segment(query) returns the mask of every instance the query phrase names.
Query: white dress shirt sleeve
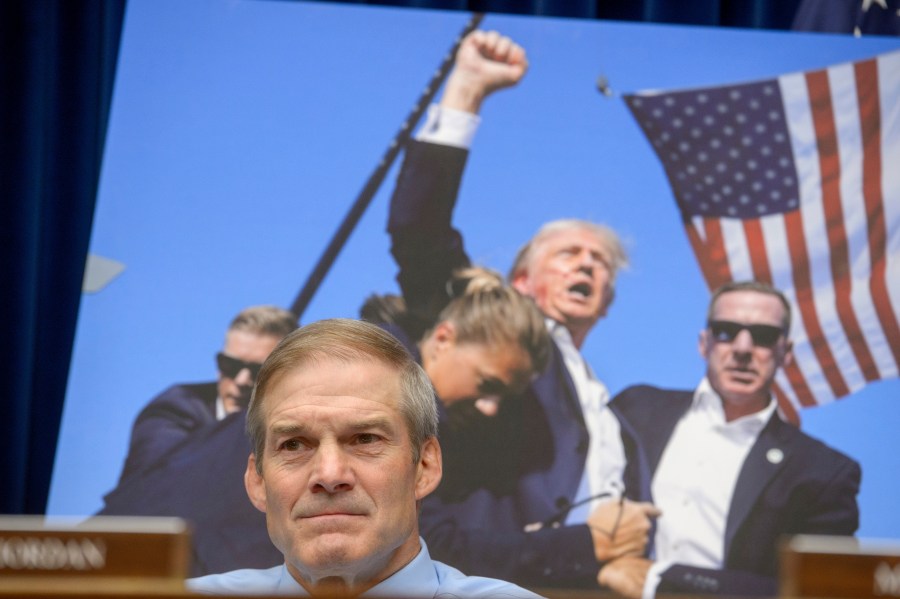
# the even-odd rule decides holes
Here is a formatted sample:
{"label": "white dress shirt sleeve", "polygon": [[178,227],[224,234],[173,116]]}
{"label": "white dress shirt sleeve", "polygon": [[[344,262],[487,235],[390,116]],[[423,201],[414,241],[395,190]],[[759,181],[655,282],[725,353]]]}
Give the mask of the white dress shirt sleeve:
{"label": "white dress shirt sleeve", "polygon": [[642,593],[642,599],[654,599],[660,582],[662,573],[669,568],[672,564],[661,562],[654,562],[647,573]]}
{"label": "white dress shirt sleeve", "polygon": [[474,114],[433,104],[429,108],[425,123],[414,138],[420,141],[451,146],[463,149],[470,149],[473,139],[481,120],[479,116]]}

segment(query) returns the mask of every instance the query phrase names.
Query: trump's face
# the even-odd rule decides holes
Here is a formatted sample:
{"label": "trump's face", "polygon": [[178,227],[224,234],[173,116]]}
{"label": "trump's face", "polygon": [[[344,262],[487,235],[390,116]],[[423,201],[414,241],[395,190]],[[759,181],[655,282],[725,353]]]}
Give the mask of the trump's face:
{"label": "trump's face", "polygon": [[399,408],[401,393],[398,371],[375,360],[360,360],[348,363],[327,358],[286,372],[271,385],[262,405],[265,417],[265,440],[261,475],[257,472],[255,460],[251,455],[245,477],[249,496],[257,508],[266,512],[267,526],[274,544],[283,552],[289,572],[307,589],[332,582],[359,592],[379,582],[409,562],[419,552],[417,502],[434,489],[441,479],[440,447],[433,437],[424,443],[419,461],[415,463],[407,426]]}
{"label": "trump's face", "polygon": [[538,306],[545,315],[569,327],[580,329],[588,329],[605,314],[612,297],[613,276],[611,271],[609,250],[597,234],[587,228],[574,228],[551,233],[542,239],[534,248],[525,270],[514,278],[513,284],[520,292],[533,298]]}

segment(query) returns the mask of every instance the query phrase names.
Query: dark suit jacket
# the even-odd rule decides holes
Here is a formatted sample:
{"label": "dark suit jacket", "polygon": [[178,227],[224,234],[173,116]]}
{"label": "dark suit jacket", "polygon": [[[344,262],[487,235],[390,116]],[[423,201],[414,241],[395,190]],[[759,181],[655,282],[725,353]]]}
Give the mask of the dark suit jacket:
{"label": "dark suit jacket", "polygon": [[192,575],[196,576],[250,567],[269,567],[284,559],[272,545],[267,533],[264,515],[251,505],[244,489],[243,475],[250,449],[244,430],[244,413],[234,414],[219,422],[215,419],[216,383],[175,385],[154,399],[141,411],[134,424],[128,457],[117,487],[104,497],[105,506],[97,515],[173,516],[187,519],[192,524]]}
{"label": "dark suit jacket", "polygon": [[[448,563],[471,575],[485,575],[534,586],[595,586],[598,567],[588,526],[549,528],[530,533],[522,532],[525,525],[557,517],[564,505],[575,501],[590,440],[573,384],[555,345],[550,364],[524,395],[504,401],[495,419],[494,449],[465,459],[469,477],[460,489],[441,485],[438,492],[424,501],[420,519],[422,530],[434,558]],[[470,264],[460,233],[451,226],[452,213],[468,151],[411,140],[391,204],[388,226],[392,241],[392,253],[400,269],[397,277],[411,317],[403,327],[417,339],[449,301],[445,285],[453,270]],[[627,495],[639,498],[648,496],[648,480],[628,424],[622,423],[622,435],[628,460]]]}
{"label": "dark suit jacket", "polygon": [[254,508],[246,495],[243,477],[251,447],[245,432],[245,412],[238,412],[200,429],[156,463],[143,471],[124,480],[105,499],[106,504],[100,515],[176,516],[188,520],[192,526],[192,577],[242,568],[266,568],[282,562],[284,557],[271,543],[266,527],[265,515]]}
{"label": "dark suit jacket", "polygon": [[[861,475],[858,463],[807,435],[774,414],[752,447],[739,474],[728,514],[724,540],[724,569],[719,571],[676,564],[663,573],[658,591],[687,594],[710,593],[729,595],[745,595],[752,594],[773,596],[777,594],[778,546],[781,536],[800,534],[852,535],[858,527],[858,509],[856,501]],[[624,390],[612,402],[637,433],[643,446],[651,472],[655,472],[676,424],[690,406],[694,392],[664,390],[648,386],[635,386]],[[767,459],[773,449],[780,450],[781,461]]]}
{"label": "dark suit jacket", "polygon": [[149,402],[137,417],[133,426],[128,454],[120,478],[120,482],[153,466],[168,453],[201,428],[216,423],[215,404],[218,392],[216,382],[176,385],[169,388]]}

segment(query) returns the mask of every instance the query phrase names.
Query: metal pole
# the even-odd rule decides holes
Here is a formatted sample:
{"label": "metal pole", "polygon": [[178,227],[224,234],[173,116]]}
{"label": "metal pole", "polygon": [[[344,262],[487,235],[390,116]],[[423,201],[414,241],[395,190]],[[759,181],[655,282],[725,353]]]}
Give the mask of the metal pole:
{"label": "metal pole", "polygon": [[355,227],[378,190],[399,152],[406,144],[414,128],[429,105],[452,68],[457,50],[465,36],[477,28],[484,16],[482,13],[475,13],[464,28],[437,70],[428,83],[408,116],[401,126],[391,143],[319,259],[315,267],[293,303],[290,310],[299,320]]}

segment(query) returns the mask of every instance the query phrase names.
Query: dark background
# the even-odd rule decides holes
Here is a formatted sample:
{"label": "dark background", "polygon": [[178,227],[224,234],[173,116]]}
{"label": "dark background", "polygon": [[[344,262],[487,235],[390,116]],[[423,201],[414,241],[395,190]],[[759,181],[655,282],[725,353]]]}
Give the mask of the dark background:
{"label": "dark background", "polygon": [[[3,212],[0,222],[0,263],[3,284],[0,303],[6,330],[0,350],[0,514],[43,513],[46,505],[72,347],[122,25],[126,0],[7,0],[0,3],[0,190]],[[891,0],[891,10],[863,15],[860,0],[386,0],[348,3],[666,23],[768,29],[793,29],[851,33],[856,25],[866,33],[897,34],[896,0]],[[882,13],[892,19],[875,19]]]}

